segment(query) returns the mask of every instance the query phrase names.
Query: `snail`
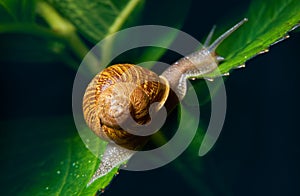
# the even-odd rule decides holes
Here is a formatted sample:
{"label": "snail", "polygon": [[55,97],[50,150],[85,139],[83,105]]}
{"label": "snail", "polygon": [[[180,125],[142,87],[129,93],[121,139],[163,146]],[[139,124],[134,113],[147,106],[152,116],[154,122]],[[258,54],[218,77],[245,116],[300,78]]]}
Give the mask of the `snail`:
{"label": "snail", "polygon": [[[173,105],[179,102],[185,97],[187,89],[187,79],[193,78],[198,78],[217,69],[219,62],[224,61],[223,57],[217,55],[215,52],[220,43],[247,21],[246,17],[224,33],[211,44],[210,43],[215,27],[211,30],[202,48],[180,59],[169,67],[159,76],[155,73],[149,70],[139,66],[131,64],[118,64],[110,66],[103,70],[94,77],[87,87],[83,99],[83,112],[85,120],[89,128],[100,138],[108,142],[99,167],[88,184],[88,186],[96,180],[109,172],[115,167],[125,162],[138,150],[146,144],[151,134],[148,129],[145,134],[144,128],[150,127],[155,117],[166,105],[168,111],[169,105]],[[176,97],[175,102],[170,101],[172,97]]]}

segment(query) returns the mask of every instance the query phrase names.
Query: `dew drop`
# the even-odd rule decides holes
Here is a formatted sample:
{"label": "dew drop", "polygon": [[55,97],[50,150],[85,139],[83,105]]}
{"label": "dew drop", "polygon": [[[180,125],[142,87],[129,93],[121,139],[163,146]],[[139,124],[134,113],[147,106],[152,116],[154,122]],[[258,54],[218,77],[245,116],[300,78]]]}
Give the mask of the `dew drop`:
{"label": "dew drop", "polygon": [[246,68],[245,67],[247,66],[244,64],[242,64],[238,66],[234,69]]}
{"label": "dew drop", "polygon": [[44,188],[47,190],[49,190],[49,187]]}
{"label": "dew drop", "polygon": [[223,61],[226,59],[224,57],[218,56],[217,57],[217,61],[220,61],[218,62]]}
{"label": "dew drop", "polygon": [[75,166],[77,164],[74,162],[73,161],[72,166]]}
{"label": "dew drop", "polygon": [[91,163],[91,160],[89,160],[88,163]]}
{"label": "dew drop", "polygon": [[259,52],[258,54],[261,54],[269,52],[269,51],[268,47],[267,49],[265,49]]}
{"label": "dew drop", "polygon": [[273,43],[270,45],[274,45],[290,37],[291,36],[287,34],[285,35],[284,36]]}
{"label": "dew drop", "polygon": [[223,76],[229,76],[230,75],[228,71],[227,73],[224,73]]}
{"label": "dew drop", "polygon": [[300,22],[299,24],[297,24],[289,31],[292,31],[299,27],[300,26]]}
{"label": "dew drop", "polygon": [[205,78],[207,81],[212,82],[215,80],[212,78]]}
{"label": "dew drop", "polygon": [[62,172],[59,170],[55,173],[60,174]]}

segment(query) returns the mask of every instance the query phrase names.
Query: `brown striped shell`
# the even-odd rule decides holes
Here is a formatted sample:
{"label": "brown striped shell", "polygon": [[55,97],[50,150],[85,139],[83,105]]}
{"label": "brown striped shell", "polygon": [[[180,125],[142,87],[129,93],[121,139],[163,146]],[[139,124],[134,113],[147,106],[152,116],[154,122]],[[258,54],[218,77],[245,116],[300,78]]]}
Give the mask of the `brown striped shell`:
{"label": "brown striped shell", "polygon": [[83,100],[83,109],[84,117],[88,125],[97,136],[107,141],[112,141],[117,144],[130,149],[135,149],[140,147],[146,142],[147,136],[136,136],[123,129],[121,125],[126,122],[129,118],[134,119],[134,123],[141,125],[149,123],[151,120],[149,114],[149,108],[152,103],[157,102],[159,103],[154,110],[158,111],[164,104],[169,94],[169,88],[168,81],[151,71],[132,64],[116,64],[105,69],[94,77],[94,78],[87,87]]}

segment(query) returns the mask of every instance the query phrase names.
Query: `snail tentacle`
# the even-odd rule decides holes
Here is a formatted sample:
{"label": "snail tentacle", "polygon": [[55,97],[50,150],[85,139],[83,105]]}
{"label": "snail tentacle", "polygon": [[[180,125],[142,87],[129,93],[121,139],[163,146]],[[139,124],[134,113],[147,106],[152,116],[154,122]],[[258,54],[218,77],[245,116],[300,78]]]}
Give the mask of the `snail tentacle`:
{"label": "snail tentacle", "polygon": [[211,44],[208,46],[211,40],[215,27],[212,28],[204,45],[201,49],[190,54],[180,59],[173,64],[165,70],[161,75],[166,78],[169,82],[170,88],[175,90],[176,95],[177,95],[179,100],[181,100],[185,97],[186,91],[186,85],[187,79],[192,78],[200,78],[207,74],[212,72],[218,68],[219,62],[224,60],[224,57],[218,56],[215,52],[216,48],[230,35],[235,31],[243,24],[249,19],[245,18],[224,33]]}
{"label": "snail tentacle", "polygon": [[213,35],[216,28],[216,25],[214,25],[208,35],[203,46],[206,47],[208,47],[211,41]]}

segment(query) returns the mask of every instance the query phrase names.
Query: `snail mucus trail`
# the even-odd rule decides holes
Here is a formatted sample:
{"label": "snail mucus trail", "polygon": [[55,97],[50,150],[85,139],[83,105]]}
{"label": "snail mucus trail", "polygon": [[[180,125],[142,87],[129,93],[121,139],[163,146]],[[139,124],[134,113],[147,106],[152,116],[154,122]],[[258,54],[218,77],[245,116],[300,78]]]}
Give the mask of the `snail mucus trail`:
{"label": "snail mucus trail", "polygon": [[127,160],[139,149],[146,143],[149,136],[143,133],[145,127],[151,123],[153,117],[162,109],[164,105],[168,105],[171,96],[177,95],[177,103],[183,99],[187,90],[187,79],[200,77],[215,70],[218,66],[219,62],[225,60],[214,52],[220,43],[247,21],[246,17],[224,33],[211,44],[210,43],[215,27],[211,30],[203,47],[199,50],[187,56],[180,59],[169,67],[159,76],[151,71],[136,65],[128,64],[119,64],[108,67],[96,75],[87,87],[83,100],[83,109],[84,117],[90,129],[100,138],[109,142],[104,153],[99,167],[88,184],[89,185],[99,178]]}

